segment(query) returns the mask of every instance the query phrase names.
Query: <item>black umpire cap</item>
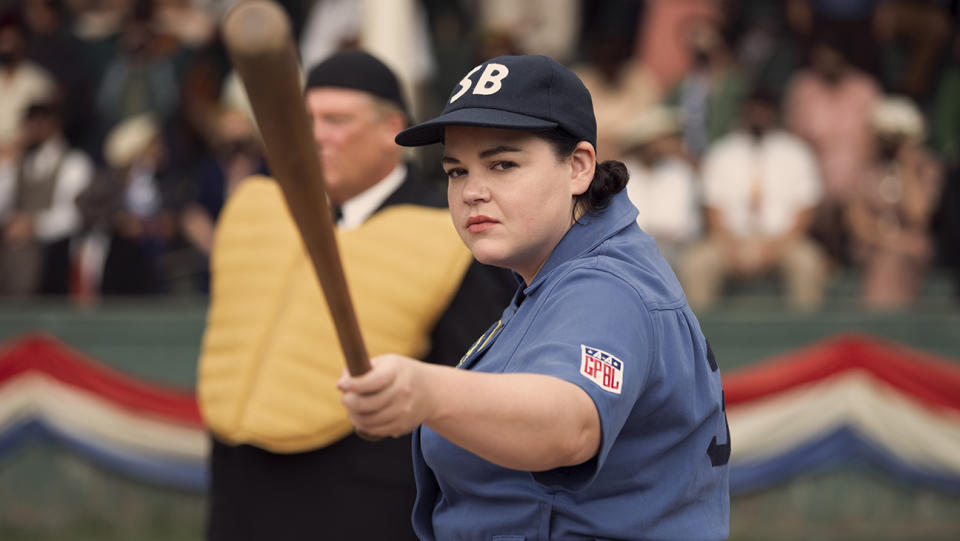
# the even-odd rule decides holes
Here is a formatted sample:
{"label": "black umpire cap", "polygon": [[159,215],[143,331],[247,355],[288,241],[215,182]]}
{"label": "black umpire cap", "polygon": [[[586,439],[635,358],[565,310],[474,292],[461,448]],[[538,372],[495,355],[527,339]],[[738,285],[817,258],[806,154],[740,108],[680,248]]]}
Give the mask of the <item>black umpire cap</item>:
{"label": "black umpire cap", "polygon": [[307,76],[306,89],[321,87],[338,87],[363,91],[394,104],[409,118],[408,110],[397,76],[383,62],[367,52],[358,50],[339,51],[311,68]]}

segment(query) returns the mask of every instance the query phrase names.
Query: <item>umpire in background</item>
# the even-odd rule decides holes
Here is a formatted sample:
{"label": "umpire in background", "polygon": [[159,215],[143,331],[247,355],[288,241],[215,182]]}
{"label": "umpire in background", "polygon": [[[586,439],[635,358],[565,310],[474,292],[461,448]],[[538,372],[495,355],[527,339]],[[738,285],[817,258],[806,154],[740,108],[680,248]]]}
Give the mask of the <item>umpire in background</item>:
{"label": "umpire in background", "polygon": [[[211,301],[199,368],[199,402],[213,439],[210,468],[208,540],[414,539],[410,516],[415,496],[409,436],[370,443],[355,436],[335,387],[344,363],[334,327],[295,226],[286,209],[279,187],[268,177],[252,177],[239,186],[221,213],[211,258]],[[516,282],[506,271],[478,264],[463,246],[445,210],[445,196],[421,180],[393,139],[410,121],[396,76],[381,61],[362,51],[339,52],[309,71],[305,96],[329,194],[338,222],[338,243],[365,342],[371,356],[400,349],[430,362],[454,364],[477,336],[496,319],[511,297]]]}

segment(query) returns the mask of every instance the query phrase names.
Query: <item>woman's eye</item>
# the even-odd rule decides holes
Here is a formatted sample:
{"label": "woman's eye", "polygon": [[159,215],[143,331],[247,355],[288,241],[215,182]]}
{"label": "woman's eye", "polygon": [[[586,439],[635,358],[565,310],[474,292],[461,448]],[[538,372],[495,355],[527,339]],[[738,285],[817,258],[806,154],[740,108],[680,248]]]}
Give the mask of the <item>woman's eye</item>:
{"label": "woman's eye", "polygon": [[466,173],[465,169],[459,168],[454,168],[446,171],[447,177],[451,179],[456,178]]}
{"label": "woman's eye", "polygon": [[503,171],[516,167],[516,163],[508,161],[499,161],[494,163],[491,167],[496,170]]}

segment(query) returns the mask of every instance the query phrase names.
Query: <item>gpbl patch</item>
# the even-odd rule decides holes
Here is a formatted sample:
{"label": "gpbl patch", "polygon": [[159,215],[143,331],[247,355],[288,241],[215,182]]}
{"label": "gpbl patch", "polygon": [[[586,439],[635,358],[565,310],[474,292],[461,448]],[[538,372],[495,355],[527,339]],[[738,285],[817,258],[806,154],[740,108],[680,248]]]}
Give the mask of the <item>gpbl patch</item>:
{"label": "gpbl patch", "polygon": [[582,352],[582,359],[580,373],[605,390],[615,393],[620,395],[623,381],[623,362],[616,357],[604,351],[581,344]]}

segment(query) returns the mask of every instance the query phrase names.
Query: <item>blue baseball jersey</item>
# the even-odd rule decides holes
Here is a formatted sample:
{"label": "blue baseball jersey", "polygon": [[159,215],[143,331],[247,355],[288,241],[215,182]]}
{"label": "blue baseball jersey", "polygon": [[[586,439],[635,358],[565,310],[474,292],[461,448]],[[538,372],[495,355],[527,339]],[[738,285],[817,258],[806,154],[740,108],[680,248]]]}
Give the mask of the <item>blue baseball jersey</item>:
{"label": "blue baseball jersey", "polygon": [[714,540],[727,538],[729,514],[728,477],[729,441],[720,375],[714,357],[673,273],[656,248],[655,241],[636,226],[636,209],[621,191],[602,212],[586,216],[564,236],[532,283],[518,291],[498,322],[483,335],[460,362],[461,369],[493,373],[535,373],[556,377],[576,384],[594,400],[599,416],[603,436],[598,454],[584,464],[539,472],[518,471],[497,466],[455,445],[424,425],[413,437],[414,467],[418,493],[413,515],[414,529],[422,540],[542,540],[611,539]]}

